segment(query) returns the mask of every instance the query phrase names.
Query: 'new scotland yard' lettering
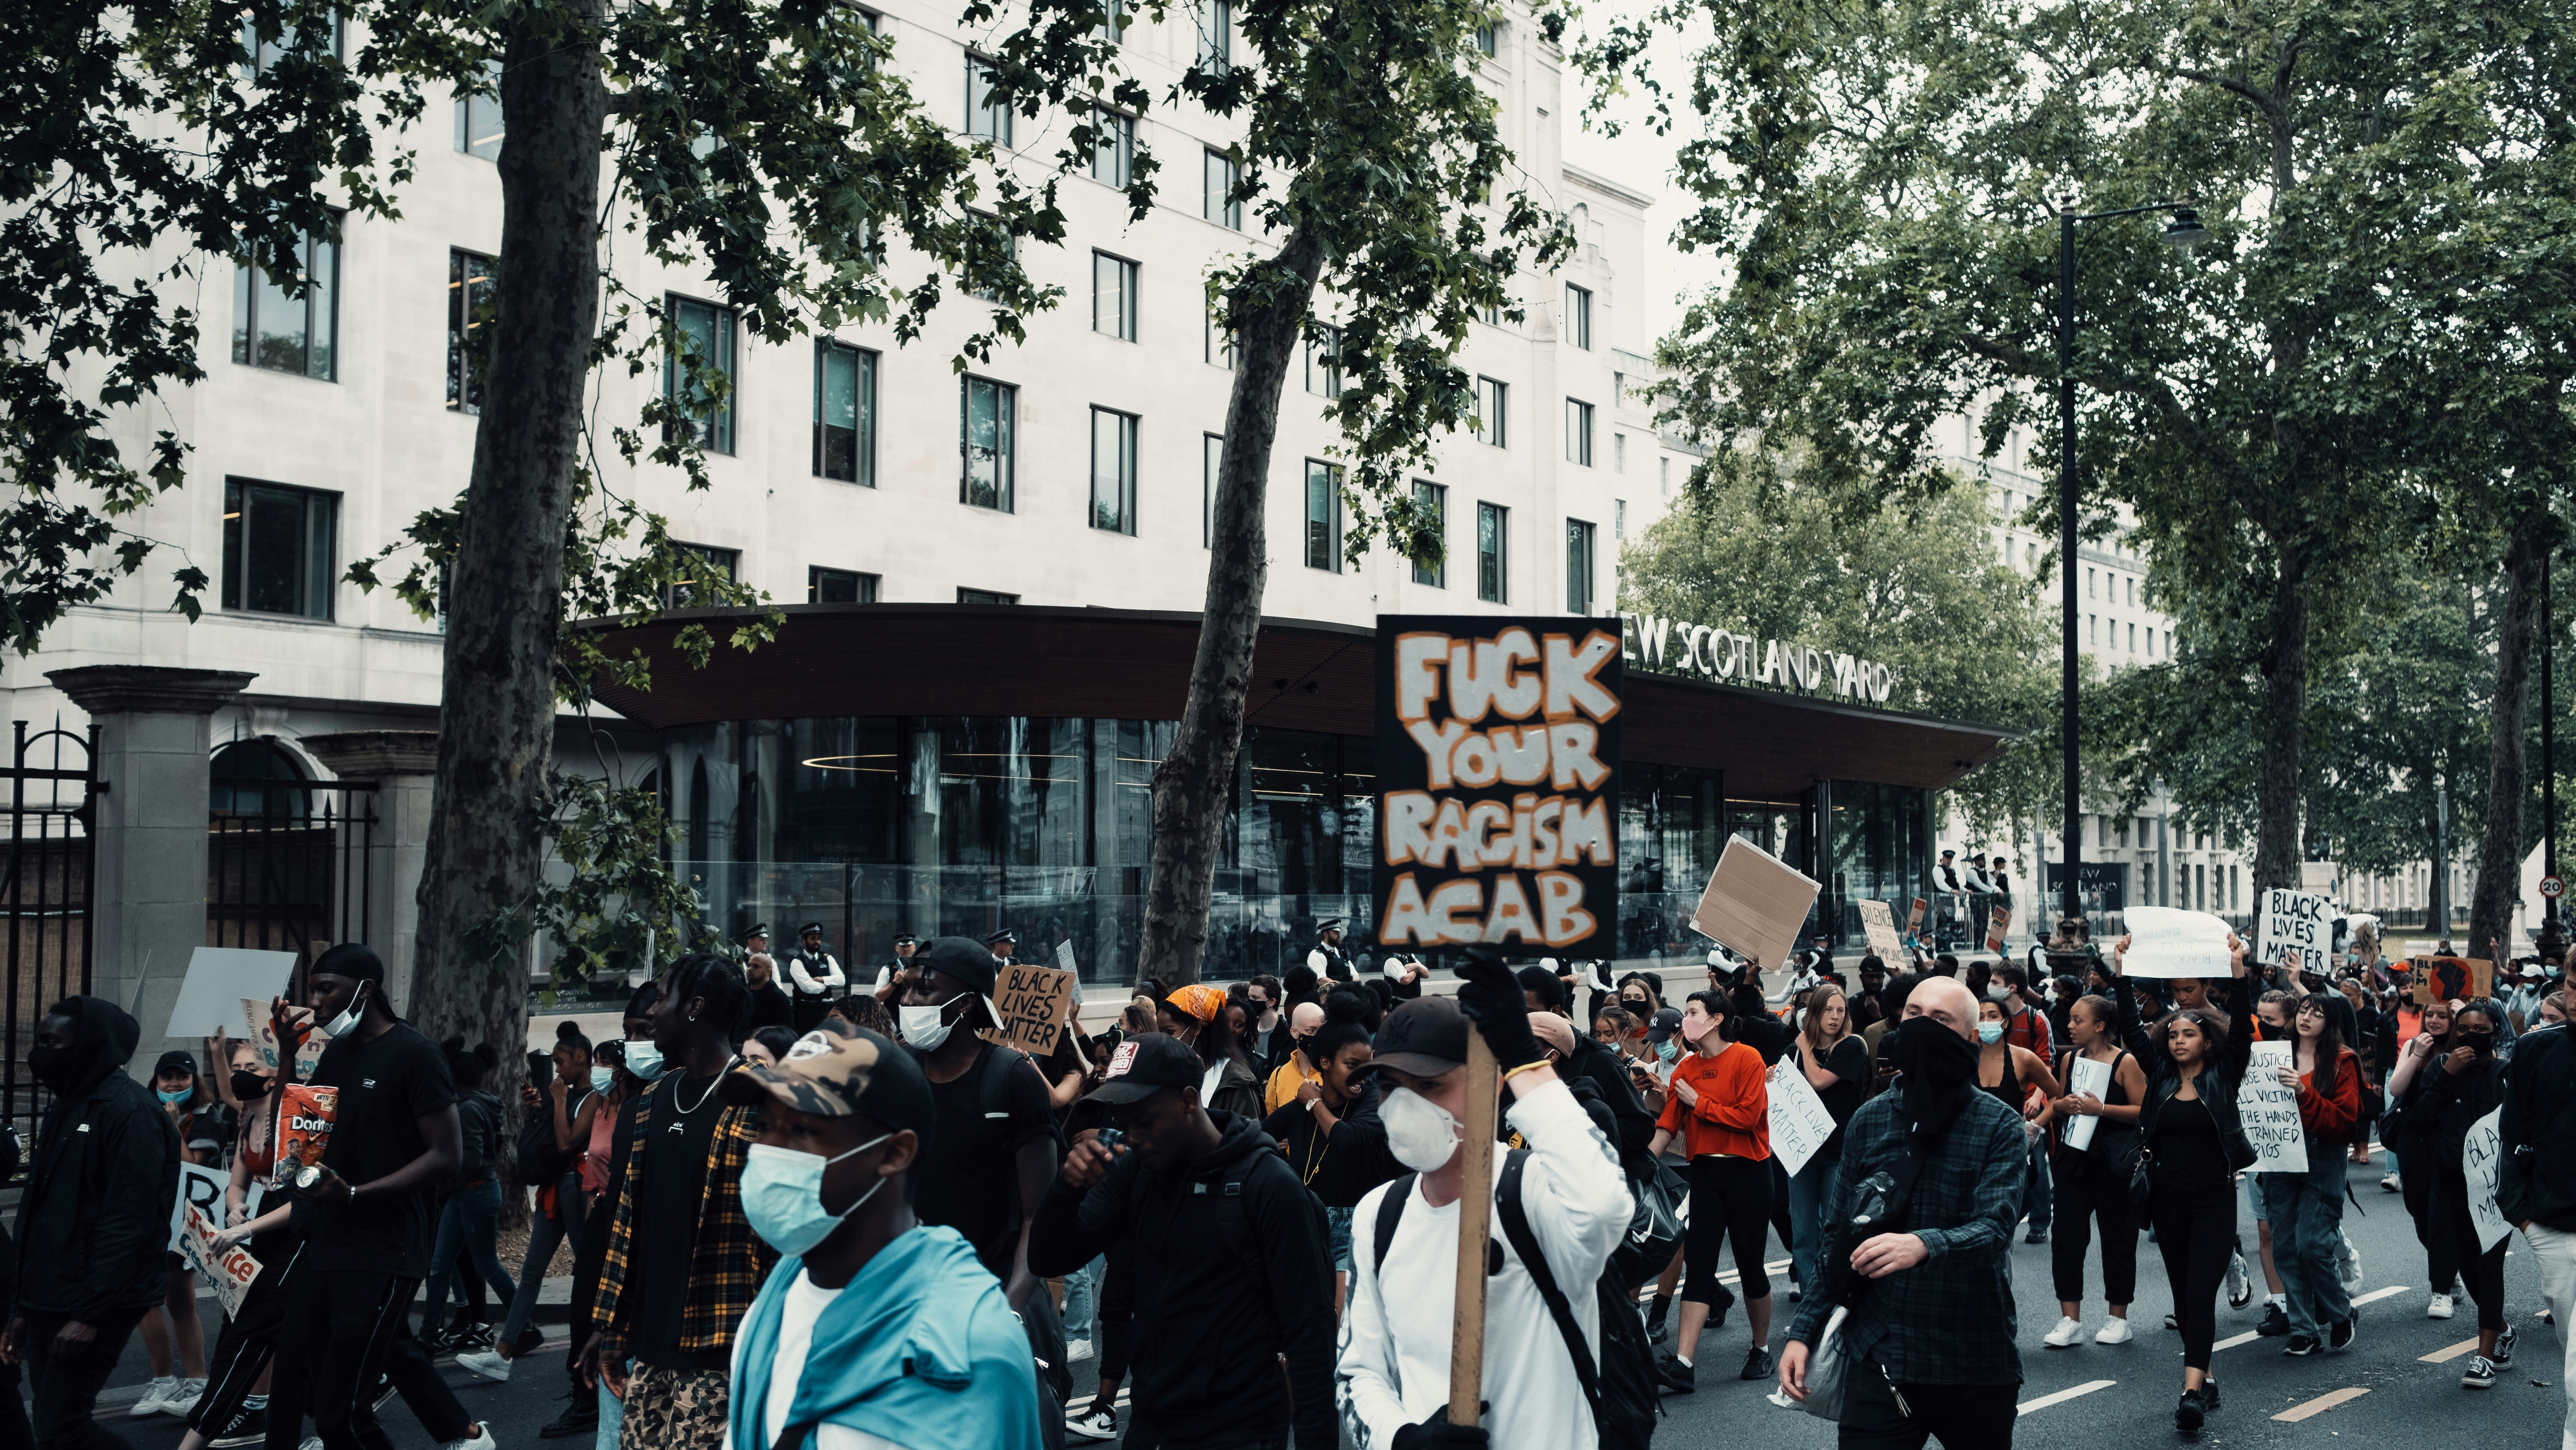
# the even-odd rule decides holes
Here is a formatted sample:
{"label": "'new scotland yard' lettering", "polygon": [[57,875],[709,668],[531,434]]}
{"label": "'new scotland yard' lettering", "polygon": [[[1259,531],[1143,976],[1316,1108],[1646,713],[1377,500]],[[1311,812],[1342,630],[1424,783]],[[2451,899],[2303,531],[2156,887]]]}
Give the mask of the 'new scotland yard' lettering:
{"label": "'new scotland yard' lettering", "polygon": [[1489,943],[1518,954],[1608,953],[1616,925],[1622,640],[1610,622],[1578,618],[1499,618],[1479,616],[1380,616],[1376,644],[1378,847],[1373,876],[1376,934],[1383,946],[1409,949]]}

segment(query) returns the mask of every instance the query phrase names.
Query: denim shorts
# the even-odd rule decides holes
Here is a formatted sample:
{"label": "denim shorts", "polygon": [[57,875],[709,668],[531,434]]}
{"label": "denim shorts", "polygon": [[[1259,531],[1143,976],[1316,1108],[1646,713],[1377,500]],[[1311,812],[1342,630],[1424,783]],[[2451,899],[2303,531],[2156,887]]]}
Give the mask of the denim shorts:
{"label": "denim shorts", "polygon": [[1352,1269],[1354,1208],[1327,1207],[1330,1248],[1334,1270],[1347,1273]]}
{"label": "denim shorts", "polygon": [[2264,1175],[2258,1172],[2248,1171],[2241,1174],[2245,1187],[2245,1194],[2250,1217],[2257,1221],[2268,1222],[2268,1212],[2262,1185]]}

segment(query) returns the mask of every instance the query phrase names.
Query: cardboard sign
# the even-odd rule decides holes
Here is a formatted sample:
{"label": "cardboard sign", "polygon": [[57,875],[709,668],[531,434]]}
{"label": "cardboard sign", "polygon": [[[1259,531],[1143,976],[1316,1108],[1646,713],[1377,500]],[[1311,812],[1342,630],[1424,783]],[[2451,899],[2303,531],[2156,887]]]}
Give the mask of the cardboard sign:
{"label": "cardboard sign", "polygon": [[251,1286],[263,1267],[243,1246],[224,1248],[215,1245],[216,1222],[192,1202],[183,1208],[184,1223],[177,1251],[210,1282],[226,1316],[237,1316]]}
{"label": "cardboard sign", "polygon": [[2334,911],[2332,898],[2327,895],[2270,888],[2261,894],[2255,959],[2267,968],[2280,964],[2285,952],[2296,954],[2296,970],[2325,976],[2330,973]]}
{"label": "cardboard sign", "polygon": [[1927,898],[1918,896],[1912,899],[1905,931],[1907,939],[1919,939],[1922,927],[1927,915],[1929,903]]}
{"label": "cardboard sign", "polygon": [[1014,962],[1002,968],[992,1001],[1008,1042],[1033,1056],[1044,1057],[1053,1051],[1073,1009],[1074,972]]}
{"label": "cardboard sign", "polygon": [[1902,942],[1894,926],[1892,912],[1887,903],[1862,898],[1856,902],[1870,951],[1895,971],[1901,963],[1903,952]]}
{"label": "cardboard sign", "polygon": [[1694,929],[1763,967],[1778,967],[1786,962],[1820,889],[1819,883],[1790,867],[1741,836],[1730,837],[1689,923]]}
{"label": "cardboard sign", "polygon": [[2124,912],[2130,944],[2120,968],[2125,975],[2149,978],[2222,978],[2231,975],[2232,957],[2227,943],[2232,930],[2224,920],[2208,913],[2170,908],[2132,906]]}
{"label": "cardboard sign", "polygon": [[2413,1001],[2420,1006],[2436,1001],[2462,1000],[2492,995],[2493,963],[2486,960],[2436,956],[2422,956],[2409,960],[2413,981]]}
{"label": "cardboard sign", "polygon": [[[279,1069],[280,1041],[276,1032],[271,1000],[267,998],[244,998],[239,1000],[241,1023],[246,1030],[242,1040],[252,1043],[260,1055],[262,1065],[272,1071]],[[308,1027],[298,1052],[292,1077],[301,1080],[309,1077],[323,1050],[331,1040],[328,1034],[311,1025],[313,1016],[310,1007],[291,1006],[287,1009],[293,1021]]]}
{"label": "cardboard sign", "polygon": [[1482,943],[1529,955],[1612,955],[1616,947],[1623,659],[1615,620],[1380,615],[1375,644],[1377,851],[1372,873],[1376,939],[1381,946],[1410,949]]}
{"label": "cardboard sign", "polygon": [[1987,951],[1999,954],[2004,951],[2008,935],[2011,916],[2011,906],[1998,904],[1990,908],[1986,947]]}
{"label": "cardboard sign", "polygon": [[2254,1042],[2239,1092],[2238,1105],[2242,1128],[2258,1156],[2248,1171],[2303,1173],[2309,1168],[2295,1090],[2283,1086],[2278,1079],[2278,1070],[2292,1065],[2295,1046],[2287,1041]]}
{"label": "cardboard sign", "polygon": [[183,1159],[170,1218],[171,1232],[169,1252],[183,1252],[186,1213],[192,1208],[200,1210],[213,1222],[220,1223],[225,1213],[225,1195],[229,1180],[229,1172],[188,1162]]}
{"label": "cardboard sign", "polygon": [[1785,1053],[1767,1075],[1769,1143],[1785,1170],[1794,1177],[1836,1129],[1830,1114],[1794,1059]]}
{"label": "cardboard sign", "polygon": [[[2071,1058],[2066,1090],[2068,1096],[2090,1095],[2098,1101],[2106,1098],[2112,1082],[2113,1064],[2090,1060],[2079,1053]],[[2064,1143],[2071,1151],[2082,1151],[2088,1149],[2100,1122],[2098,1115],[2081,1114],[2070,1117],[2063,1134]]]}
{"label": "cardboard sign", "polygon": [[192,955],[164,1036],[186,1040],[233,1032],[237,1027],[233,1003],[254,997],[263,1003],[287,990],[297,958],[293,952],[207,947],[196,947]]}
{"label": "cardboard sign", "polygon": [[2512,1229],[2496,1205],[2501,1155],[2500,1106],[2475,1122],[2464,1138],[2462,1166],[2466,1179],[2467,1199],[2482,1251],[2493,1249]]}

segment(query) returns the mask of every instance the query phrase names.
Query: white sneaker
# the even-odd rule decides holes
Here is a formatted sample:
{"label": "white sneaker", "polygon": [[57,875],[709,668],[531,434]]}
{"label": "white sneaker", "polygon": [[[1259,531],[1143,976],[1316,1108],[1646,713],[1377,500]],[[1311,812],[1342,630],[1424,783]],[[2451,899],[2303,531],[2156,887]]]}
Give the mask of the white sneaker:
{"label": "white sneaker", "polygon": [[324,1450],[323,1442],[318,1434],[309,1436],[299,1445],[299,1450]]}
{"label": "white sneaker", "polygon": [[184,1419],[193,1413],[206,1388],[207,1380],[200,1378],[190,1378],[179,1381],[178,1387],[164,1403],[164,1413]]}
{"label": "white sneaker", "polygon": [[2114,1345],[2130,1343],[2134,1336],[2127,1318],[2114,1316],[2094,1336],[2094,1342],[2099,1345]]}
{"label": "white sneaker", "polygon": [[2055,1326],[2043,1339],[2043,1344],[2051,1349],[2071,1347],[2077,1343],[2083,1332],[2080,1321],[2072,1317],[2062,1317]]}
{"label": "white sneaker", "polygon": [[1107,1441],[1119,1437],[1114,1409],[1104,1409],[1077,1416],[1067,1416],[1065,1427],[1067,1434],[1086,1440]]}
{"label": "white sneaker", "polygon": [[1090,1359],[1094,1355],[1092,1341],[1086,1338],[1070,1340],[1067,1347],[1067,1362],[1078,1362]]}
{"label": "white sneaker", "polygon": [[2429,1299],[2426,1312],[2427,1319],[2440,1320],[2448,1320],[2454,1316],[2455,1309],[2453,1296],[2446,1293],[2432,1295]]}
{"label": "white sneaker", "polygon": [[2232,1253],[2225,1275],[2225,1284],[2227,1299],[2231,1309],[2240,1309],[2250,1302],[2252,1297],[2251,1283],[2244,1257],[2240,1250]]}
{"label": "white sneaker", "polygon": [[175,1377],[159,1377],[150,1381],[129,1412],[132,1417],[142,1418],[160,1414],[169,1409],[173,1398],[177,1395],[181,1381]]}
{"label": "white sneaker", "polygon": [[2380,1180],[2380,1185],[2384,1192],[2402,1192],[2401,1176],[2391,1172]]}
{"label": "white sneaker", "polygon": [[465,1352],[456,1356],[455,1361],[457,1365],[485,1378],[505,1384],[511,1377],[513,1361],[500,1356],[496,1351]]}
{"label": "white sneaker", "polygon": [[478,1425],[476,1433],[472,1438],[446,1443],[442,1450],[497,1450],[496,1442],[492,1434],[488,1419]]}
{"label": "white sneaker", "polygon": [[2341,1239],[2337,1257],[2337,1276],[2340,1285],[2347,1294],[2358,1291],[2363,1283],[2360,1256],[2357,1248],[2346,1234]]}

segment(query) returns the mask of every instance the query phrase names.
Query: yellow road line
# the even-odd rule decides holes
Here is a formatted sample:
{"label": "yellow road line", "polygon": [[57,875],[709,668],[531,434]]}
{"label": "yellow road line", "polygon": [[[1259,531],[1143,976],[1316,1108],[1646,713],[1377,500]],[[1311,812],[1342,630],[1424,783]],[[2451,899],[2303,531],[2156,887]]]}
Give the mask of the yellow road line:
{"label": "yellow road line", "polygon": [[2444,1363],[2475,1350],[2479,1342],[2478,1338],[2474,1337],[2467,1340],[2419,1357],[2419,1362],[2437,1364]]}
{"label": "yellow road line", "polygon": [[2353,1387],[2333,1391],[2274,1415],[2271,1419],[2281,1422],[2300,1422],[2369,1393],[2367,1388]]}

